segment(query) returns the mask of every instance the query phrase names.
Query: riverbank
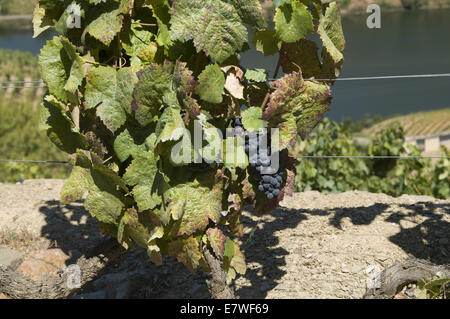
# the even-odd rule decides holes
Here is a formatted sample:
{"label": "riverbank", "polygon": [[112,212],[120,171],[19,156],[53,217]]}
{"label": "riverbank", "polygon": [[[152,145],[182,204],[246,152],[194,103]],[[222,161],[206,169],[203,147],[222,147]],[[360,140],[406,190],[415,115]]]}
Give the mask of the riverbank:
{"label": "riverbank", "polygon": [[[0,31],[11,30],[32,30],[32,7],[27,1],[27,4],[23,6],[21,4],[17,5],[15,11],[7,8],[10,7],[12,2],[9,0],[0,0]],[[377,1],[383,12],[390,12],[410,10],[433,10],[450,8],[450,0],[381,0],[383,1]],[[342,9],[341,12],[343,16],[367,14],[366,12],[368,5],[374,3],[373,0],[337,0]],[[274,14],[273,1],[271,0],[260,0],[263,9],[263,13],[267,20],[271,20]],[[24,23],[24,21],[29,21],[29,23]]]}
{"label": "riverbank", "polygon": [[19,31],[32,30],[33,26],[32,25],[32,15],[30,14],[25,14],[23,15],[0,15],[0,31]]}
{"label": "riverbank", "polygon": [[381,8],[383,12],[390,12],[410,10],[432,10],[450,8],[450,0],[386,0],[378,1],[374,2],[373,0],[336,0],[340,3],[342,15],[351,15],[366,14],[367,7],[371,4],[374,3],[378,4]]}

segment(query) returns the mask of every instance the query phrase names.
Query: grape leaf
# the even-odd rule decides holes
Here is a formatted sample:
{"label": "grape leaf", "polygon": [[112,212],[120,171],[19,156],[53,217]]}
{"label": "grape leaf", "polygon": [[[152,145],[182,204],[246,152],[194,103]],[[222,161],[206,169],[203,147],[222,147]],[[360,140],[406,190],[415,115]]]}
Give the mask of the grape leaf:
{"label": "grape leaf", "polygon": [[[76,162],[77,166],[82,166],[88,173],[86,181],[82,185],[89,185],[88,192],[85,202],[85,208],[90,212],[92,216],[96,218],[102,223],[118,226],[118,219],[125,207],[125,200],[124,195],[128,190],[125,184],[115,171],[103,164],[101,159],[97,157],[94,153],[81,151],[76,152]],[[80,178],[80,175],[75,176]]]}
{"label": "grape leaf", "polygon": [[159,120],[157,124],[156,130],[156,134],[157,138],[156,144],[159,144],[160,142],[175,141],[179,140],[183,135],[185,126],[180,114],[180,110],[176,108],[172,107],[167,107],[164,111]]}
{"label": "grape leaf", "polygon": [[242,123],[245,129],[249,132],[253,132],[253,131],[262,129],[267,127],[267,122],[261,119],[262,115],[262,109],[259,107],[251,107],[241,113],[242,117]]}
{"label": "grape leaf", "polygon": [[345,47],[345,41],[342,29],[339,6],[333,1],[326,10],[325,15],[321,17],[318,32],[323,43],[324,49],[322,52],[323,68],[326,74],[331,78],[335,78],[339,76],[343,61],[343,55],[342,53]]}
{"label": "grape leaf", "polygon": [[267,25],[262,14],[262,8],[259,0],[224,0],[224,1],[233,5],[236,9],[243,22],[255,27],[263,27]]}
{"label": "grape leaf", "polygon": [[82,83],[84,76],[83,63],[74,46],[66,39],[62,37],[55,37],[51,40],[47,41],[47,44],[43,47],[39,56],[39,63],[41,67],[43,80],[47,83],[50,93],[63,102],[75,101],[75,92]]}
{"label": "grape leaf", "polygon": [[88,109],[96,108],[96,113],[102,120],[108,129],[114,132],[124,124],[126,120],[126,114],[125,110],[130,106],[132,99],[132,90],[135,78],[130,68],[123,68],[118,71],[111,67],[100,66],[91,70],[87,77],[87,82],[85,96],[87,110]]}
{"label": "grape leaf", "polygon": [[275,30],[268,29],[266,30],[260,30],[256,31],[254,37],[253,41],[255,45],[257,50],[261,52],[266,56],[274,55],[278,52],[281,46],[281,43]]}
{"label": "grape leaf", "polygon": [[226,238],[225,236],[219,228],[209,228],[206,232],[206,234],[213,250],[217,257],[221,259],[223,256],[225,248]]}
{"label": "grape leaf", "polygon": [[49,16],[46,14],[46,10],[44,8],[40,7],[38,3],[34,9],[32,23],[33,21],[33,38],[35,38],[40,34],[52,26],[52,22]]}
{"label": "grape leaf", "polygon": [[154,208],[161,203],[161,199],[156,192],[158,187],[157,185],[154,185],[155,178],[158,171],[157,164],[157,158],[155,158],[154,152],[150,151],[151,152],[141,152],[136,154],[134,159],[131,164],[127,169],[123,177],[124,181],[129,185],[134,187],[132,191],[140,212],[143,211]]}
{"label": "grape leaf", "polygon": [[148,248],[149,242],[156,238],[161,238],[163,234],[163,228],[160,223],[157,217],[152,213],[148,211],[140,213],[133,207],[127,210],[121,220],[121,223],[125,226],[124,233],[135,241],[140,247]]}
{"label": "grape leaf", "polygon": [[240,50],[247,41],[247,29],[243,24],[236,10],[232,5],[220,0],[174,0],[170,12],[172,16],[170,21],[171,25],[171,39],[184,41],[193,40],[198,52],[202,50],[209,56],[219,63],[223,62]]}
{"label": "grape leaf", "polygon": [[157,44],[151,40],[153,40],[154,34],[146,30],[143,30],[140,26],[138,27],[132,26],[131,32],[125,36],[121,36],[121,40],[123,37],[122,45],[126,52],[130,57],[130,65],[134,71],[138,71],[142,65],[147,65],[153,62],[157,51]]}
{"label": "grape leaf", "polygon": [[132,106],[130,114],[143,126],[155,121],[157,117],[161,114],[161,109],[164,103],[163,98],[166,94],[172,91],[172,65],[168,63],[160,65],[154,63],[137,73],[138,81],[133,91],[133,100],[131,106]]}
{"label": "grape leaf", "polygon": [[87,144],[85,137],[74,129],[73,121],[61,110],[61,106],[53,99],[48,95],[45,100],[40,105],[40,120],[39,127],[41,131],[46,131],[48,137],[58,148],[67,153],[71,154],[75,153],[77,149],[86,148]]}
{"label": "grape leaf", "polygon": [[164,194],[164,198],[167,202],[174,203],[178,202],[184,206],[183,216],[180,222],[177,236],[190,235],[199,230],[205,229],[209,223],[209,219],[216,223],[220,219],[222,206],[223,181],[210,176],[207,180],[203,180],[195,179],[191,182],[176,185],[167,190]]}
{"label": "grape leaf", "polygon": [[246,73],[245,74],[245,78],[250,81],[255,82],[266,82],[267,78],[267,71],[264,69],[247,69]]}
{"label": "grape leaf", "polygon": [[299,66],[304,78],[321,78],[325,77],[322,70],[322,65],[318,56],[318,46],[311,40],[302,39],[295,43],[284,43],[280,51],[281,66],[284,73],[290,73],[299,71]]}
{"label": "grape leaf", "polygon": [[[272,87],[276,89],[271,95],[269,103],[263,114],[262,118],[272,124],[280,128],[280,137],[284,138],[291,136],[295,140],[292,131],[293,125],[293,121],[297,123],[297,130],[301,137],[304,139],[318,123],[322,118],[324,113],[330,108],[331,94],[328,84],[309,81],[304,82],[300,72],[294,72],[272,83]],[[288,141],[283,139],[280,144],[281,149],[286,145],[290,145],[292,141]]]}
{"label": "grape leaf", "polygon": [[292,4],[285,4],[276,8],[275,18],[274,16],[275,28],[278,35],[281,40],[288,43],[297,41],[305,37],[305,35],[314,31],[314,28],[311,15],[305,5],[296,0],[292,0]]}
{"label": "grape leaf", "polygon": [[226,82],[225,77],[222,71],[218,65],[216,64],[207,66],[199,76],[199,84],[196,89],[196,92],[200,97],[203,100],[210,103],[215,103],[217,104],[223,102],[223,96],[222,96],[224,88]]}
{"label": "grape leaf", "polygon": [[72,171],[68,179],[65,183],[62,189],[60,194],[61,202],[64,205],[83,199],[83,195],[87,192],[93,183],[93,182],[88,170],[86,168],[75,166]]}
{"label": "grape leaf", "polygon": [[199,242],[195,238],[191,236],[186,239],[179,239],[175,241],[170,242],[168,246],[168,253],[171,255],[176,257],[178,261],[184,264],[191,272],[195,272],[203,258],[203,255],[200,249]]}
{"label": "grape leaf", "polygon": [[120,31],[122,27],[123,19],[120,10],[113,10],[115,11],[107,12],[102,14],[88,25],[87,28],[89,34],[106,45],[109,46],[111,42]]}

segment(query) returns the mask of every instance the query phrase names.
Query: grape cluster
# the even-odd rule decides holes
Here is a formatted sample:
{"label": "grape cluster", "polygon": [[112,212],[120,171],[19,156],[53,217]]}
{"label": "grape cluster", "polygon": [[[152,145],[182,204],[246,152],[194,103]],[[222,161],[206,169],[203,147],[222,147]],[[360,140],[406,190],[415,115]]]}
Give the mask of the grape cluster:
{"label": "grape cluster", "polygon": [[[244,128],[240,118],[235,118],[232,123],[232,127],[234,128],[234,134],[237,136],[241,136],[245,137],[245,143],[244,145],[245,151],[249,157],[249,161],[253,171],[253,175],[258,182],[258,190],[264,193],[269,200],[276,198],[280,193],[283,181],[283,174],[281,168],[276,171],[270,167],[271,165],[271,156],[272,154],[270,144],[270,134],[258,134],[251,138]],[[263,174],[268,172],[270,174]]]}

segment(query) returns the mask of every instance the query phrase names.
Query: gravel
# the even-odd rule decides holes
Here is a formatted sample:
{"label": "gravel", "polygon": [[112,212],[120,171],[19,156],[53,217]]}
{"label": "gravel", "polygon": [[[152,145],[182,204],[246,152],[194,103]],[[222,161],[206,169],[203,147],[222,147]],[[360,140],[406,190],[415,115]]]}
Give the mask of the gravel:
{"label": "gravel", "polygon": [[[376,286],[379,272],[384,268],[410,256],[427,259],[437,264],[450,263],[450,200],[438,200],[430,197],[405,195],[398,198],[358,191],[327,195],[312,191],[293,195],[285,199],[277,210],[258,218],[249,208],[244,213],[243,219],[245,234],[241,241],[245,243],[259,219],[259,225],[249,242],[242,246],[248,265],[247,274],[235,279],[235,291],[240,298],[361,298],[367,286]],[[0,184],[0,227],[10,227],[25,228],[52,247],[58,247],[71,257],[67,264],[73,264],[79,256],[102,240],[95,221],[82,207],[82,203],[64,206],[59,203],[59,193],[64,181],[58,180],[27,180],[21,185]],[[96,282],[84,290],[79,298],[125,297],[138,298],[209,298],[204,272],[190,273],[173,258],[165,257],[162,266],[155,266],[150,262],[144,249],[134,249],[127,257],[109,266]],[[108,287],[101,285],[108,277],[118,283],[118,289],[113,293],[108,292]],[[128,273],[137,284],[127,284]],[[25,255],[27,248],[17,250]]]}

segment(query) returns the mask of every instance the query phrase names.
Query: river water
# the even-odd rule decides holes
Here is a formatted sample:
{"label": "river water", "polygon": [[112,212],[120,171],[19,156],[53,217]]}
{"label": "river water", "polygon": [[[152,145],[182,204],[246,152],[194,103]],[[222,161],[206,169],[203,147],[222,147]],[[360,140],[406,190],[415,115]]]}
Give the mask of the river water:
{"label": "river water", "polygon": [[[345,60],[342,77],[378,76],[385,75],[406,75],[440,73],[450,73],[450,10],[424,10],[412,12],[386,12],[381,14],[382,24],[381,29],[368,29],[366,25],[366,15],[350,16],[343,17],[343,26],[347,44],[344,54]],[[437,109],[450,107],[450,77],[445,78],[362,81],[338,81],[333,88],[333,101],[331,111],[326,114],[330,119],[339,120],[348,117],[358,120],[367,115],[376,115],[389,116],[425,110]],[[31,32],[15,32],[13,33],[0,33],[0,48],[18,49],[38,54],[40,49],[52,35],[48,34],[32,40]],[[242,63],[248,67],[262,67],[273,71],[277,58],[276,56],[268,58],[253,49],[242,55]]]}

